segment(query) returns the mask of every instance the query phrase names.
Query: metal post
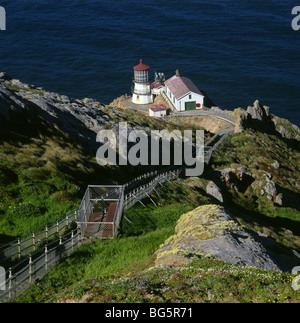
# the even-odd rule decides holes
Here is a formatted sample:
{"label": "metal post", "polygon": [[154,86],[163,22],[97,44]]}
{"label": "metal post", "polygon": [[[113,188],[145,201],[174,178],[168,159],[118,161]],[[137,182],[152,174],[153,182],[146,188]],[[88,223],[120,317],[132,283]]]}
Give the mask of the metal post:
{"label": "metal post", "polygon": [[48,251],[47,244],[45,246],[45,268],[46,272],[48,269],[48,265],[47,264],[48,260],[48,256],[47,255]]}
{"label": "metal post", "polygon": [[81,224],[79,223],[77,224],[78,232],[78,237],[80,237],[80,242],[82,239],[81,233],[82,235],[81,228]]}
{"label": "metal post", "polygon": [[48,242],[48,225],[46,225],[45,229],[46,239],[47,244]]}
{"label": "metal post", "polygon": [[32,242],[33,247],[33,251],[36,251],[36,242],[35,237],[35,233],[33,230],[32,240],[33,238],[33,244]]}
{"label": "metal post", "polygon": [[74,241],[74,230],[72,230],[71,233],[71,245],[73,251]]}
{"label": "metal post", "polygon": [[9,271],[9,288],[8,286],[9,290],[9,299],[13,296],[11,295],[12,283],[12,269],[10,266]]}
{"label": "metal post", "polygon": [[152,189],[155,191],[159,198],[161,197],[158,192],[157,192],[155,188]]}
{"label": "metal post", "polygon": [[18,239],[18,243],[17,241],[18,247],[18,257],[20,260],[21,256],[21,244],[19,236]]}
{"label": "metal post", "polygon": [[32,282],[32,264],[31,266],[32,260],[32,256],[30,253],[29,258],[29,279],[30,285]]}

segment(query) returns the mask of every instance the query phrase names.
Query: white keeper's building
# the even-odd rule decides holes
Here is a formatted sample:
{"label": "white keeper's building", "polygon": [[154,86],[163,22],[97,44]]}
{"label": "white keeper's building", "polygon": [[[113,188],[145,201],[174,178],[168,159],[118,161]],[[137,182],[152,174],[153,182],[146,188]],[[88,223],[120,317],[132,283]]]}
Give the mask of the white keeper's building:
{"label": "white keeper's building", "polygon": [[204,108],[204,95],[191,80],[187,78],[180,75],[178,69],[174,76],[165,81],[165,87],[164,91],[169,100],[177,111],[182,111],[200,109]]}

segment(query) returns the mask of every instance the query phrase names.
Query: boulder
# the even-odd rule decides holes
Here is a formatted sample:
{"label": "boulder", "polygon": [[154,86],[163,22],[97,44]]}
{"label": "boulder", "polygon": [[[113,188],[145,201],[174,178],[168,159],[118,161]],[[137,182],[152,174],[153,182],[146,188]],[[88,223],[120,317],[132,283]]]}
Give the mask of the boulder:
{"label": "boulder", "polygon": [[257,99],[252,106],[248,106],[247,111],[252,118],[253,119],[257,119],[260,121],[264,121],[269,115],[269,108],[261,105],[259,101]]}
{"label": "boulder", "polygon": [[156,257],[155,266],[160,267],[179,267],[186,264],[195,258],[203,257],[208,258],[215,258],[228,263],[265,269],[280,271],[289,271],[292,267],[300,262],[300,257],[291,250],[274,241],[274,240],[258,233],[245,231],[229,212],[222,207],[212,204],[200,206],[192,211],[181,216],[177,223],[175,230],[175,234],[165,241],[155,253]]}
{"label": "boulder", "polygon": [[247,124],[249,116],[248,112],[240,108],[238,108],[234,110],[233,114],[235,121],[235,128],[234,132],[237,133],[239,133],[243,131],[247,128]]}
{"label": "boulder", "polygon": [[276,160],[275,159],[274,163],[271,164],[272,167],[277,170],[278,169],[280,168],[280,165],[278,161]]}
{"label": "boulder", "polygon": [[272,197],[276,195],[277,193],[276,187],[275,183],[271,180],[267,180],[267,181],[264,187],[265,192]]}
{"label": "boulder", "polygon": [[222,203],[223,203],[223,197],[220,189],[214,182],[210,181],[207,185],[206,188],[206,193],[215,199]]}
{"label": "boulder", "polygon": [[220,170],[216,170],[215,172],[215,176],[217,176],[220,183],[221,187],[227,191],[231,192],[232,191],[240,192],[244,192],[247,188],[253,181],[254,180],[251,175],[247,173],[247,169],[242,166],[236,169],[234,168],[227,168]]}
{"label": "boulder", "polygon": [[275,201],[275,203],[281,206],[283,205],[283,195],[284,194],[280,193],[276,196]]}

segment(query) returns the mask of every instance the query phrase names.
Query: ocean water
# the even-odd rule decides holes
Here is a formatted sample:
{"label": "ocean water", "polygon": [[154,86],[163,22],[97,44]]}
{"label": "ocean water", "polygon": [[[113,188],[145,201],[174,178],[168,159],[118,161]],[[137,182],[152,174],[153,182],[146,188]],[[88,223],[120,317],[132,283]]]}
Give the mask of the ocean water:
{"label": "ocean water", "polygon": [[300,126],[300,31],[294,31],[291,26],[293,7],[300,4],[295,1],[271,0],[266,1],[246,0],[118,0],[85,0],[15,0],[0,2],[0,6],[5,7],[7,25],[5,31],[0,31],[0,71],[4,71],[21,81],[76,98],[92,97],[103,103],[109,103],[115,98],[126,93],[130,94],[134,67],[142,57],[145,63],[151,66],[151,76],[156,72],[164,72],[167,77],[173,76],[177,68],[183,76],[190,77],[200,89],[205,91],[215,104],[225,109],[246,108],[258,98],[262,104],[271,107],[271,112]]}

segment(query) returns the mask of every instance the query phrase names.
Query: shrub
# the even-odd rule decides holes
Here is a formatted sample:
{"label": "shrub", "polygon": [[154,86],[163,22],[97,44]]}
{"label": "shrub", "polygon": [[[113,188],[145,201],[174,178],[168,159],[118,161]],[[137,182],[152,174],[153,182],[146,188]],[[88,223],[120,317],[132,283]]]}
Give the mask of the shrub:
{"label": "shrub", "polygon": [[10,206],[7,212],[7,215],[12,218],[15,217],[28,217],[33,216],[35,217],[40,215],[41,214],[41,210],[39,207],[35,206],[30,203],[26,203],[20,204],[22,203],[18,204],[17,206],[17,204]]}

